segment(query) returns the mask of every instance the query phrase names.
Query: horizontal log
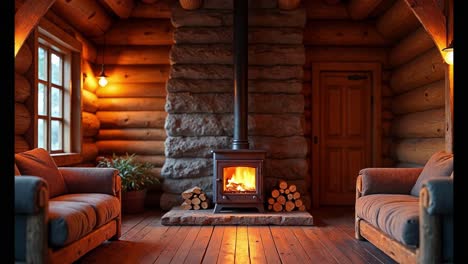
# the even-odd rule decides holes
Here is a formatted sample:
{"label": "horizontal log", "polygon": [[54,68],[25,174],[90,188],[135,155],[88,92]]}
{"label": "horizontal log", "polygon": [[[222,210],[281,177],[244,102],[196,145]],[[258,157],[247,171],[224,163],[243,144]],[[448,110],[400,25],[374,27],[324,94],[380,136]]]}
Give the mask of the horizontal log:
{"label": "horizontal log", "polygon": [[101,129],[112,128],[163,128],[167,114],[166,112],[160,111],[98,111],[96,114],[101,123]]}
{"label": "horizontal log", "polygon": [[[168,136],[232,136],[233,126],[233,116],[229,114],[168,114],[165,126]],[[292,136],[301,136],[304,134],[303,121],[302,115],[282,114],[269,115],[267,114],[251,114],[248,119],[248,134],[252,136],[275,136],[279,137]]]}
{"label": "horizontal log", "polygon": [[21,103],[28,99],[31,94],[31,86],[29,82],[23,75],[16,73],[15,74],[15,102],[21,102]]}
{"label": "horizontal log", "polygon": [[107,46],[104,48],[100,48],[101,52],[97,54],[99,58],[103,58],[102,60],[107,64],[130,65],[134,64],[138,65],[153,64],[169,64],[169,53],[171,49],[171,45],[167,45],[163,46],[160,45],[156,46]]}
{"label": "horizontal log", "polygon": [[395,148],[395,157],[399,162],[421,164],[425,164],[434,153],[441,150],[445,149],[445,138],[426,138],[424,139],[406,139],[398,141],[394,144]]}
{"label": "horizontal log", "polygon": [[97,78],[94,72],[94,64],[87,60],[83,59],[81,64],[82,70],[81,68],[84,77],[83,88],[93,93],[97,90],[99,86]]}
{"label": "horizontal log", "polygon": [[30,67],[33,61],[33,55],[29,46],[28,43],[24,43],[19,50],[16,56],[15,57],[15,72],[22,74],[26,73]]}
{"label": "horizontal log", "polygon": [[116,21],[105,34],[105,44],[104,41],[104,36],[91,39],[96,43],[102,45],[104,44],[109,45],[121,45],[125,46],[130,45],[173,45],[173,27],[168,19],[144,19],[130,18],[132,19],[118,20]]}
{"label": "horizontal log", "polygon": [[[178,44],[186,44],[188,43],[195,44],[220,43],[225,44],[232,44],[233,32],[231,27],[182,27],[175,29],[174,35],[174,42]],[[303,36],[303,30],[300,28],[292,28],[288,27],[284,28],[262,27],[255,27],[253,28],[249,28],[248,37],[248,43],[253,44],[271,43],[280,44],[302,44]]]}
{"label": "horizontal log", "polygon": [[83,141],[81,154],[82,158],[82,162],[95,162],[99,152],[96,143],[92,142],[84,142]]}
{"label": "horizontal log", "polygon": [[106,73],[109,77],[108,78],[109,82],[128,83],[144,83],[165,82],[169,75],[170,65],[107,65],[105,67]]}
{"label": "horizontal log", "polygon": [[391,87],[394,93],[398,95],[424,85],[443,79],[445,76],[445,64],[439,52],[435,47],[427,52],[419,56],[410,62],[399,67],[393,71],[390,82]]}
{"label": "horizontal log", "polygon": [[306,46],[306,65],[310,66],[309,65],[313,62],[367,62],[371,61],[380,62],[385,69],[389,66],[388,61],[387,50],[384,48],[368,48],[346,47],[336,47],[314,46]]}
{"label": "horizontal log", "polygon": [[82,126],[83,136],[88,137],[93,137],[97,135],[99,131],[100,126],[100,122],[96,115],[93,113],[86,112],[82,112]]}
{"label": "horizontal log", "polygon": [[[233,0],[204,0],[203,3],[203,8],[208,9],[233,9]],[[248,7],[251,8],[276,8],[277,6],[277,1],[275,0],[248,0]]]}
{"label": "horizontal log", "polygon": [[165,106],[166,102],[165,98],[99,98],[99,110],[102,111],[121,111],[119,110],[126,111],[164,111]]}
{"label": "horizontal log", "polygon": [[163,129],[100,129],[97,138],[101,140],[109,140],[113,139],[118,140],[166,140],[166,131]]}
{"label": "horizontal log", "polygon": [[112,19],[98,2],[94,1],[78,1],[60,0],[56,0],[52,8],[57,14],[61,14],[64,18],[66,20],[81,32],[88,37],[93,37],[102,35],[108,30],[112,23]]}
{"label": "horizontal log", "polygon": [[[196,93],[230,93],[233,89],[233,80],[211,80],[207,79],[203,80],[183,79],[169,79],[167,83],[167,91],[171,93],[185,92]],[[302,80],[289,79],[291,80],[249,80],[248,83],[249,91],[253,93],[275,93],[296,94],[300,92],[302,88]]]}
{"label": "horizontal log", "polygon": [[394,97],[392,107],[393,112],[397,114],[402,114],[428,110],[445,106],[445,80],[440,80],[421,87],[419,87],[401,95]]}
{"label": "horizontal log", "polygon": [[[174,27],[178,28],[181,27],[210,27],[231,26],[233,22],[233,15],[231,10],[219,10],[201,9],[196,12],[188,11],[179,7],[173,9],[171,21]],[[298,9],[290,11],[281,11],[278,9],[254,9],[249,12],[249,16],[248,20],[249,26],[274,27],[296,27],[300,28],[304,27],[306,20],[305,9]]]}
{"label": "horizontal log", "polygon": [[351,0],[348,4],[347,9],[350,17],[354,20],[361,20],[367,18],[370,14],[382,1],[383,0]]}
{"label": "horizontal log", "polygon": [[130,15],[130,17],[139,18],[150,18],[154,19],[163,18],[170,19],[171,15],[171,6],[170,6],[172,2],[171,0],[156,0],[156,2],[150,4],[142,2],[137,2]]}
{"label": "horizontal log", "polygon": [[395,41],[400,39],[405,36],[414,31],[421,25],[411,9],[407,6],[406,0],[397,0],[387,11],[378,18],[375,25],[378,32],[380,32],[386,39]]}
{"label": "horizontal log", "polygon": [[167,94],[166,89],[166,85],[164,82],[156,83],[115,83],[113,82],[104,87],[99,87],[95,94],[100,98],[117,98],[140,97],[158,97],[165,98]]}
{"label": "horizontal log", "polygon": [[30,150],[29,144],[28,143],[23,136],[17,135],[15,135],[15,141],[14,146],[15,144],[15,153],[25,152],[26,151]]}
{"label": "horizontal log", "polygon": [[[205,65],[176,65],[171,66],[170,78],[200,79],[233,79],[233,73],[232,66],[224,65],[211,65],[213,64]],[[301,66],[276,65],[278,66],[249,66],[248,73],[249,79],[270,79],[274,80],[295,79],[302,79],[303,75],[303,70]]]}
{"label": "horizontal log", "polygon": [[127,153],[131,154],[133,153],[145,155],[164,155],[164,141],[154,141],[146,140],[142,141],[132,140],[100,140],[96,142],[100,154],[113,154],[111,153],[119,154],[123,154]]}
{"label": "horizontal log", "polygon": [[[231,113],[233,108],[233,98],[232,93],[216,94],[203,94],[181,93],[171,93],[167,96],[166,111],[169,113]],[[248,109],[250,113],[302,113],[304,109],[304,98],[302,95],[280,94],[249,94],[248,103]]]}
{"label": "horizontal log", "polygon": [[77,40],[81,42],[82,46],[82,51],[81,53],[82,59],[87,60],[93,63],[95,63],[97,58],[97,52],[96,48],[93,43],[83,36],[82,35],[81,33],[77,32],[75,32],[75,36]]}
{"label": "horizontal log", "polygon": [[103,1],[107,7],[108,6],[115,14],[121,18],[128,18],[132,12],[133,9],[135,5],[133,0],[103,0]]}
{"label": "horizontal log", "polygon": [[373,23],[361,21],[323,20],[308,20],[304,33],[304,44],[317,46],[324,45],[347,46],[385,46],[391,44],[377,32]]}
{"label": "horizontal log", "polygon": [[412,113],[400,116],[393,121],[392,132],[394,136],[401,138],[424,138],[445,137],[445,108],[440,108],[438,109],[431,110],[420,112]]}
{"label": "horizontal log", "polygon": [[99,109],[99,102],[97,96],[93,93],[85,89],[83,89],[82,92],[82,101],[83,103],[82,110],[87,112],[94,113]]}
{"label": "horizontal log", "polygon": [[349,19],[349,15],[347,9],[347,5],[343,3],[328,4],[323,1],[302,1],[304,6],[306,10],[306,15],[308,20],[319,19]]}
{"label": "horizontal log", "polygon": [[400,41],[390,50],[389,55],[389,62],[392,67],[396,67],[406,63],[413,59],[417,56],[429,50],[435,46],[433,40],[423,27],[419,27],[418,29]]}
{"label": "horizontal log", "polygon": [[24,104],[19,103],[15,103],[15,135],[21,135],[25,133],[29,128],[31,126],[32,120],[31,114]]}

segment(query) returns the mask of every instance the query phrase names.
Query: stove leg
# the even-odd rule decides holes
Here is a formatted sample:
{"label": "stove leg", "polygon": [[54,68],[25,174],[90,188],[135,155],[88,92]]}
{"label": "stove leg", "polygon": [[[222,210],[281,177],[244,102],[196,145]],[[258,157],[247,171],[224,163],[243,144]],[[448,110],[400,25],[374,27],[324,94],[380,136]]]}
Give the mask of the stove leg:
{"label": "stove leg", "polygon": [[264,213],[265,212],[264,207],[262,204],[260,204],[255,207],[258,209],[259,213]]}
{"label": "stove leg", "polygon": [[221,211],[223,207],[221,205],[217,204],[216,204],[214,208],[214,213],[220,213],[220,211]]}

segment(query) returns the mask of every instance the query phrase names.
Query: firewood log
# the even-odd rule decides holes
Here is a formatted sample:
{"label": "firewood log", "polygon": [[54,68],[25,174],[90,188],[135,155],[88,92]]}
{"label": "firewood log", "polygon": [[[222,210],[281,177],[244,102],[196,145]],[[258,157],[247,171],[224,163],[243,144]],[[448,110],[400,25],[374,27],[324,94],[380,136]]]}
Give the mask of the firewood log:
{"label": "firewood log", "polygon": [[285,205],[285,210],[289,212],[295,209],[295,203],[291,201],[287,201]]}
{"label": "firewood log", "polygon": [[292,193],[296,192],[297,188],[295,184],[291,184],[288,189],[290,189],[288,190]]}
{"label": "firewood log", "polygon": [[273,204],[273,211],[278,212],[282,211],[283,207],[279,202],[277,202]]}
{"label": "firewood log", "polygon": [[277,190],[276,189],[272,190],[271,194],[273,198],[277,198],[280,194],[281,193]]}
{"label": "firewood log", "polygon": [[[199,210],[200,209],[200,205],[198,204],[194,204],[193,207],[194,210]],[[198,198],[197,197],[197,199],[198,199]]]}
{"label": "firewood log", "polygon": [[299,199],[301,196],[302,195],[298,192],[294,192],[293,194],[293,198],[295,199]]}
{"label": "firewood log", "polygon": [[282,205],[284,205],[286,202],[286,198],[285,197],[281,195],[282,196],[280,196],[277,198],[277,202],[281,204]]}
{"label": "firewood log", "polygon": [[200,204],[201,208],[206,209],[209,207],[209,203],[207,199],[207,201],[200,202],[202,203]]}
{"label": "firewood log", "polygon": [[188,203],[184,202],[183,202],[181,206],[181,209],[185,210],[189,210],[192,209],[192,205]]}
{"label": "firewood log", "polygon": [[273,205],[275,203],[275,199],[271,197],[269,198],[268,199],[268,203],[269,205]]}
{"label": "firewood log", "polygon": [[295,199],[294,205],[295,203],[295,206],[299,208],[303,205],[303,201],[300,199],[296,200]]}
{"label": "firewood log", "polygon": [[285,181],[280,181],[278,185],[280,189],[285,190],[288,186],[287,182]]}

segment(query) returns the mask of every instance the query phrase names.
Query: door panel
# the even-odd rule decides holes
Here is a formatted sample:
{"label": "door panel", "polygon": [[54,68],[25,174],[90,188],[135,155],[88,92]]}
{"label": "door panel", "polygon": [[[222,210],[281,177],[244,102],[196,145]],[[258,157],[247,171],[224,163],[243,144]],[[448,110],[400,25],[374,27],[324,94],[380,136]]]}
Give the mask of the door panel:
{"label": "door panel", "polygon": [[[349,205],[354,204],[355,196],[355,181],[360,169],[371,166],[371,148],[372,144],[371,133],[371,77],[369,72],[343,72],[321,72],[319,84],[320,93],[319,120],[314,123],[319,125],[319,144],[318,153],[319,167],[319,181],[320,185],[319,194],[321,205]],[[361,78],[348,78],[357,75]]]}

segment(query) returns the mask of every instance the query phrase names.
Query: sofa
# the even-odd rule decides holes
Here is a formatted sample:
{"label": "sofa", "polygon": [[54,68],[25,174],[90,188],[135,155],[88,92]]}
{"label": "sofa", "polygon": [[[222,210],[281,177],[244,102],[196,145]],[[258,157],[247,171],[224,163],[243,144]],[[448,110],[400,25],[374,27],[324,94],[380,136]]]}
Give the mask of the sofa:
{"label": "sofa", "polygon": [[440,151],[433,154],[423,168],[367,168],[360,171],[356,184],[355,227],[356,238],[362,240],[366,239],[399,263],[453,263],[453,155],[444,151]]}
{"label": "sofa", "polygon": [[121,185],[117,170],[110,168],[57,167],[53,159],[46,150],[38,148],[26,152],[15,154],[15,228],[15,262],[36,263],[71,263],[77,260],[85,254],[105,241],[110,239],[117,240],[121,234]]}

